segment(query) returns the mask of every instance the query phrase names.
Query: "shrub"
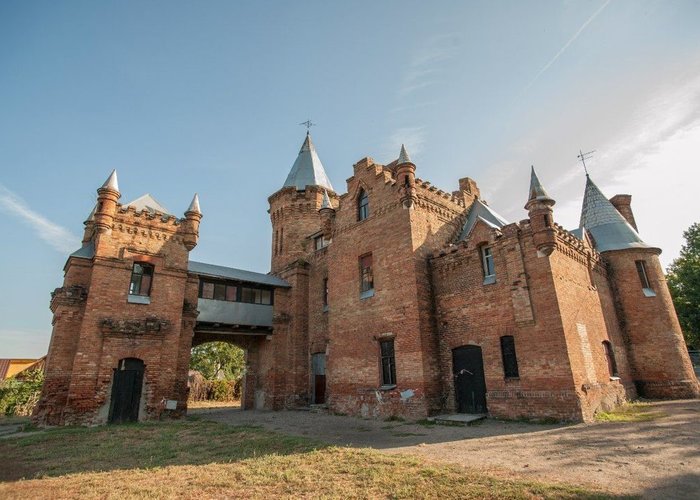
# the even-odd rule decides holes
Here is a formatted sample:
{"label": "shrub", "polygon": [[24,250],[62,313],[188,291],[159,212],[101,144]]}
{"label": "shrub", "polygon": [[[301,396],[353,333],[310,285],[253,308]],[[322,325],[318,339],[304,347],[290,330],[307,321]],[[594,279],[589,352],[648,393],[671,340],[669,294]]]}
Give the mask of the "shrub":
{"label": "shrub", "polygon": [[0,382],[0,413],[9,416],[30,416],[39,399],[44,379],[44,375],[43,370],[37,369],[23,375],[21,380],[14,377]]}

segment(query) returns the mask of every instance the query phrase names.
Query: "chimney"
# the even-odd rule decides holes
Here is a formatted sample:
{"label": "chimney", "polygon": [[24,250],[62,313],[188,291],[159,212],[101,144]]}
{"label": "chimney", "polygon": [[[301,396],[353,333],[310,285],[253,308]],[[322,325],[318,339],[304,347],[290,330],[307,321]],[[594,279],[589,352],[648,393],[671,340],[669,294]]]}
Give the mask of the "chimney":
{"label": "chimney", "polygon": [[628,194],[618,194],[609,199],[613,205],[634,229],[638,232],[638,230],[631,207],[631,200],[632,196]]}

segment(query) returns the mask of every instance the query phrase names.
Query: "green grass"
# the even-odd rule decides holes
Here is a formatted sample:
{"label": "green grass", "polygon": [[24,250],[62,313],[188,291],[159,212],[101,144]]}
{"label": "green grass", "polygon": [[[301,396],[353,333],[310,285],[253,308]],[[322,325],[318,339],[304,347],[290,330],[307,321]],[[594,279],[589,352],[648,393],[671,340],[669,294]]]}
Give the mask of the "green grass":
{"label": "green grass", "polygon": [[603,422],[641,422],[652,421],[668,415],[662,411],[654,410],[650,403],[642,402],[627,403],[609,412],[600,412],[595,415],[596,421]]}
{"label": "green grass", "polygon": [[416,457],[384,454],[375,450],[328,447],[309,439],[286,436],[253,426],[232,426],[204,421],[179,421],[86,428],[59,428],[20,438],[0,440],[0,451],[4,464],[0,471],[0,497],[5,499],[18,498],[165,498],[172,497],[201,498],[239,497],[256,498],[289,497],[364,498],[605,498],[601,494],[574,487],[500,478],[456,466],[431,463]]}

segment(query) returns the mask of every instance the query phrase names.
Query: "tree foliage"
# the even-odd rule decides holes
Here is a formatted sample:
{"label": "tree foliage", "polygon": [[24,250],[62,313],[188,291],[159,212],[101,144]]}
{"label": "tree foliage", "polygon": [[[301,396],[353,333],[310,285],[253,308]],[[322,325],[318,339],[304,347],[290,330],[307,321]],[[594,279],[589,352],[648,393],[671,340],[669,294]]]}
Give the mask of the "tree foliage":
{"label": "tree foliage", "polygon": [[685,240],[679,258],[675,259],[667,270],[667,278],[669,287],[687,345],[700,349],[700,223],[695,223],[683,233]]}
{"label": "tree foliage", "polygon": [[34,407],[39,399],[44,380],[44,372],[40,369],[29,371],[21,380],[14,376],[8,379],[0,382],[0,413],[9,416],[13,415],[20,416],[26,416],[31,415]]}
{"label": "tree foliage", "polygon": [[240,380],[243,376],[245,372],[245,352],[239,347],[223,342],[211,342],[197,346],[192,349],[190,364],[190,369],[198,371],[208,380]]}

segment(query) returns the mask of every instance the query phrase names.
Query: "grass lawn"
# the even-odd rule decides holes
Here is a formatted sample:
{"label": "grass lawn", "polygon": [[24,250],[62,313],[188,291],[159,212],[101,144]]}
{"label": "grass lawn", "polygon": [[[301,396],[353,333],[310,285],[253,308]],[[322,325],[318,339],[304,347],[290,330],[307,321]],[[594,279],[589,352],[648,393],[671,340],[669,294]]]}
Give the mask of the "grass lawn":
{"label": "grass lawn", "polygon": [[624,404],[609,412],[601,412],[595,415],[596,421],[605,422],[639,422],[650,421],[667,416],[663,411],[654,410],[650,403],[642,402],[633,402]]}
{"label": "grass lawn", "polygon": [[0,440],[0,456],[4,457],[0,471],[0,498],[160,498],[167,497],[204,498],[240,497],[249,498],[292,497],[355,498],[603,498],[599,495],[578,488],[499,478],[455,466],[439,465],[415,457],[384,454],[373,450],[328,447],[308,439],[286,436],[255,427],[231,426],[212,422],[187,420],[89,428],[58,428],[26,436]]}

